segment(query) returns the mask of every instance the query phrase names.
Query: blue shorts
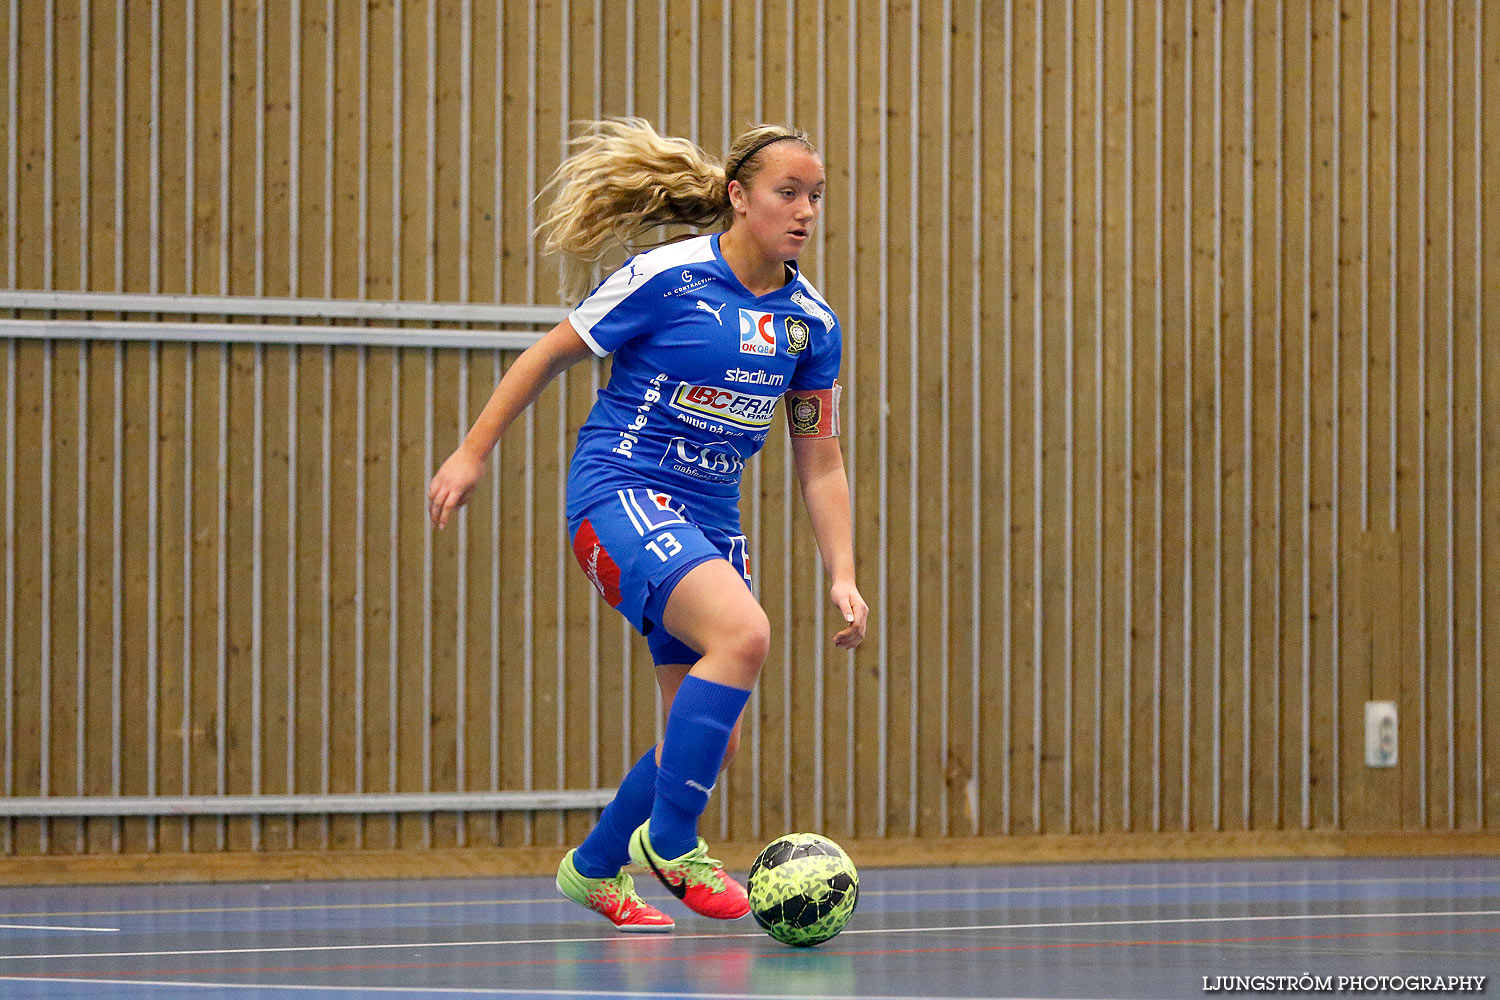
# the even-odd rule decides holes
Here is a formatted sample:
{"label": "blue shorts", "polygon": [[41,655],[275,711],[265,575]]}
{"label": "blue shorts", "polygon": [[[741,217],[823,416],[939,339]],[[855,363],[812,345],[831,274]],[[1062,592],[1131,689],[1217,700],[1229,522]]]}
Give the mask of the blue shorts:
{"label": "blue shorts", "polygon": [[701,655],[660,625],[666,603],[677,583],[693,568],[712,559],[726,559],[751,585],[745,536],[694,520],[687,507],[661,491],[642,488],[616,490],[614,495],[589,507],[568,523],[575,557],[600,594],[646,638],[656,664],[693,664]]}

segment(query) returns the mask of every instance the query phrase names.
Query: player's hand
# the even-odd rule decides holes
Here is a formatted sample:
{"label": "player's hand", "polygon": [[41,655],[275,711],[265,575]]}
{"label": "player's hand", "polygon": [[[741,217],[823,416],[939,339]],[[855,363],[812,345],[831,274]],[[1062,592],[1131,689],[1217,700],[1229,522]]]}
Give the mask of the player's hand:
{"label": "player's hand", "polygon": [[851,579],[850,581],[834,582],[829,595],[846,622],[846,627],[835,636],[834,642],[837,647],[845,649],[853,649],[860,645],[864,639],[869,608]]}
{"label": "player's hand", "polygon": [[443,464],[432,479],[428,489],[429,515],[432,522],[439,530],[445,528],[450,515],[459,507],[466,503],[484,472],[485,464],[483,458],[476,457],[461,445]]}

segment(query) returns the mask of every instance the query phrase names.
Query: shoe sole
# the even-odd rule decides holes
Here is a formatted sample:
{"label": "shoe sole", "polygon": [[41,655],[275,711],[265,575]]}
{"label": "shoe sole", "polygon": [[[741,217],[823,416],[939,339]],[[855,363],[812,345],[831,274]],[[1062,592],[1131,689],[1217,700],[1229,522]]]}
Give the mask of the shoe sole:
{"label": "shoe sole", "polygon": [[675,923],[670,924],[658,925],[615,925],[616,930],[626,933],[666,933],[672,931],[675,927]]}

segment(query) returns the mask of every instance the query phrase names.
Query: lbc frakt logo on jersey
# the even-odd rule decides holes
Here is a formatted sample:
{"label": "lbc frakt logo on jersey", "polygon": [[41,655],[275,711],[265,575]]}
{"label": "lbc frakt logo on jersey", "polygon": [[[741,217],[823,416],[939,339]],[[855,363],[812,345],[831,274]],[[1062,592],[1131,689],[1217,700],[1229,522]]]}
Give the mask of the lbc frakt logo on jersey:
{"label": "lbc frakt logo on jersey", "polygon": [[741,308],[739,312],[740,316],[740,353],[775,357],[777,346],[773,315],[768,312],[762,312]]}
{"label": "lbc frakt logo on jersey", "polygon": [[[761,430],[770,425],[780,396],[764,396],[737,392],[710,386],[700,386],[682,382],[674,390],[669,402],[672,407],[688,414],[694,414],[734,427],[749,430]],[[695,423],[690,415],[687,422]]]}

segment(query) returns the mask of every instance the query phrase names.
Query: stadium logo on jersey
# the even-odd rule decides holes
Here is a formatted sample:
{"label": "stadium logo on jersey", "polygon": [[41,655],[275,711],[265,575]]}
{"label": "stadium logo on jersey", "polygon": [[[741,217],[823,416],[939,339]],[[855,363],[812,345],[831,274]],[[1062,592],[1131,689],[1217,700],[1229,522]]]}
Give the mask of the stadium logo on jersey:
{"label": "stadium logo on jersey", "polygon": [[725,377],[726,381],[732,383],[763,385],[775,387],[783,385],[785,381],[785,376],[779,373],[767,372],[763,370],[749,370],[737,367],[726,370]]}
{"label": "stadium logo on jersey", "polygon": [[670,399],[670,405],[678,410],[704,417],[742,429],[757,430],[767,427],[771,423],[779,397],[747,394],[710,386],[699,386],[684,382],[679,384]]}
{"label": "stadium logo on jersey", "polygon": [[833,315],[820,304],[805,294],[799,289],[791,294],[790,299],[809,314],[822,321],[827,331],[832,331],[835,321]]}
{"label": "stadium logo on jersey", "polygon": [[740,353],[764,356],[776,356],[776,340],[773,314],[766,312],[762,312],[740,308]]}
{"label": "stadium logo on jersey", "polygon": [[785,321],[788,348],[786,352],[790,355],[797,355],[807,348],[809,340],[809,329],[807,324],[799,319],[788,317]]}
{"label": "stadium logo on jersey", "polygon": [[[706,445],[698,445],[682,437],[674,437],[669,444],[659,464],[666,467],[669,463],[677,470],[696,478],[725,482],[737,482],[744,466],[744,461],[726,441],[716,441]],[[730,450],[720,450],[720,446]]]}
{"label": "stadium logo on jersey", "polygon": [[720,314],[725,305],[722,304],[716,309],[701,299],[696,300],[696,309],[708,312],[714,315],[719,324],[722,326],[722,318]]}

